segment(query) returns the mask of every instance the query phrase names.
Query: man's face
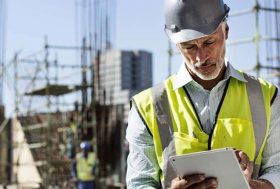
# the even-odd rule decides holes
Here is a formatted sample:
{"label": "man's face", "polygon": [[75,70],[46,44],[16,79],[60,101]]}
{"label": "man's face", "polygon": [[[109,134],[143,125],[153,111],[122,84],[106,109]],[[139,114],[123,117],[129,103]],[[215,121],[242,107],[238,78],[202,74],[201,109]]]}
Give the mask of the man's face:
{"label": "man's face", "polygon": [[227,38],[228,34],[228,29],[226,23],[223,22],[217,29],[214,33],[208,36],[198,39],[178,44],[176,44],[185,60],[188,70],[193,77],[198,77],[203,80],[211,80],[217,78],[222,69],[224,65],[225,49],[225,42]]}

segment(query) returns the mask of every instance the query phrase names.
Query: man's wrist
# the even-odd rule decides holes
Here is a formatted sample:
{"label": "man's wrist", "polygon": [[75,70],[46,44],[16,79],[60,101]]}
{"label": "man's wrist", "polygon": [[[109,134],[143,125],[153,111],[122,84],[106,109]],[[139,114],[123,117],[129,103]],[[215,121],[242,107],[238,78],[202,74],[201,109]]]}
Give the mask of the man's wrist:
{"label": "man's wrist", "polygon": [[268,181],[264,179],[260,179],[256,180],[252,179],[253,180],[250,180],[249,184],[251,189],[275,189],[271,182]]}

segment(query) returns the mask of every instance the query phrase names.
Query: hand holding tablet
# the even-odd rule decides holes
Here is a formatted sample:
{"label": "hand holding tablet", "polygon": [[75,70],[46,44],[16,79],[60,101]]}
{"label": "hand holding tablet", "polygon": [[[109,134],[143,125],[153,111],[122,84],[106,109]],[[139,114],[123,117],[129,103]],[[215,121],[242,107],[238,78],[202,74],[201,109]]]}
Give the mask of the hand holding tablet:
{"label": "hand holding tablet", "polygon": [[175,171],[180,178],[188,178],[191,180],[199,179],[195,176],[203,175],[207,178],[216,178],[218,183],[218,189],[250,189],[249,185],[246,179],[240,166],[234,150],[226,148],[227,149],[221,149],[201,152],[183,155],[172,156],[169,160]]}

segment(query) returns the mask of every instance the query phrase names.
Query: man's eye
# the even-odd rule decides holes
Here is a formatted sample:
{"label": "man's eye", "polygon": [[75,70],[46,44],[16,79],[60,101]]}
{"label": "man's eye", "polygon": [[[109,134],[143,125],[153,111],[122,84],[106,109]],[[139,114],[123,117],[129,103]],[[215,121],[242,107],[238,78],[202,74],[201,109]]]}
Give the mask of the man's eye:
{"label": "man's eye", "polygon": [[185,49],[190,50],[195,48],[195,45],[185,45],[187,46],[182,46],[182,49]]}
{"label": "man's eye", "polygon": [[210,45],[214,43],[216,41],[209,41],[205,42],[205,45]]}

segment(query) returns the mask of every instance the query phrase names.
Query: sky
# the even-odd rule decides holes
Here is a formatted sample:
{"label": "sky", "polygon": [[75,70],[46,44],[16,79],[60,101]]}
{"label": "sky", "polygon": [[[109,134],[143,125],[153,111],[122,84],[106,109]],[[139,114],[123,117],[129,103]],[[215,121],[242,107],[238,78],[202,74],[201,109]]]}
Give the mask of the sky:
{"label": "sky", "polygon": [[[77,39],[75,19],[75,0],[7,0],[6,57],[5,59],[7,63],[12,60],[15,52],[20,52],[20,56],[26,56],[42,49],[44,44],[44,38],[47,34],[49,43],[59,45],[68,45],[72,46],[77,43]],[[164,4],[164,0],[143,0],[139,1],[133,0],[117,0],[116,14],[115,43],[114,48],[122,50],[146,50],[153,53],[153,84],[157,83],[166,78],[168,74],[168,57],[167,53],[168,47],[168,40],[164,32],[164,13],[163,8]],[[255,46],[251,44],[228,46],[226,55],[229,61],[238,69],[249,70],[254,67],[256,60]],[[230,29],[228,42],[242,38],[253,37],[255,30],[255,22],[253,13],[249,15],[230,17],[228,21]],[[12,96],[14,96],[12,80],[13,77],[12,72],[4,78],[4,101],[7,105],[9,115],[14,104],[14,100]],[[252,8],[255,0],[224,0],[231,9],[231,13],[245,9]],[[58,59],[64,62],[70,63],[75,63],[79,58],[79,54],[71,52],[58,52]],[[182,62],[180,55],[175,55],[172,59],[172,74],[176,72]],[[260,57],[264,61],[265,57]]]}

